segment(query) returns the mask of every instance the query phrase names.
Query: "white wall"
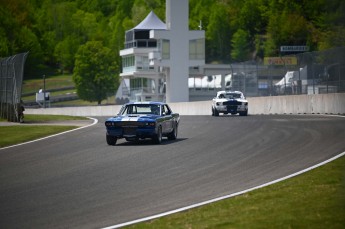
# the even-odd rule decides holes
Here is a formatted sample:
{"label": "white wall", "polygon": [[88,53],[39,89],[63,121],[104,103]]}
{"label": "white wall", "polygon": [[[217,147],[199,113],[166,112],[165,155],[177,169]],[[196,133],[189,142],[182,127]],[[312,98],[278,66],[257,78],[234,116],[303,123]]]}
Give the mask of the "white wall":
{"label": "white wall", "polygon": [[[345,93],[336,93],[334,94],[297,95],[264,97],[253,97],[247,98],[249,103],[249,115],[260,114],[341,114],[345,114]],[[95,106],[75,107],[53,108],[27,109],[25,110],[25,114],[53,114],[79,116],[113,116],[117,114],[121,107],[120,105],[114,105],[112,106]],[[200,101],[198,102],[189,102],[169,103],[169,104],[173,111],[178,113],[181,115],[211,115],[211,101]]]}

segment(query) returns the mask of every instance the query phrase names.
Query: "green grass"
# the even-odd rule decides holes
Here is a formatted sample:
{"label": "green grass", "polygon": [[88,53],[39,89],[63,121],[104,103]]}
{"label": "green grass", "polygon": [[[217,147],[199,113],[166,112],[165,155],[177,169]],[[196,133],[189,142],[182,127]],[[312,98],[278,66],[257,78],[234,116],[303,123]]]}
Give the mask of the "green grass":
{"label": "green grass", "polygon": [[43,122],[56,121],[73,120],[88,120],[88,118],[79,116],[58,115],[57,115],[40,115],[26,114],[23,121],[31,123],[33,122],[36,123]]}
{"label": "green grass", "polygon": [[[52,121],[78,120],[89,120],[85,117],[76,116],[58,115],[35,115],[27,114],[24,119],[26,123],[34,123],[37,125],[29,125],[25,126],[25,123],[21,125],[5,126],[0,126],[0,147],[3,147],[16,144],[21,143],[54,134],[73,129],[78,128],[75,126],[67,126],[45,125],[39,125],[40,123],[44,123]],[[0,118],[0,122],[8,122],[5,120]]]}
{"label": "green grass", "polygon": [[142,229],[151,228],[198,229],[215,228],[219,229],[228,228],[266,228],[270,229],[283,228],[318,228],[322,229],[327,228],[345,228],[345,156],[328,164],[298,176],[261,189],[256,190],[239,196],[168,216],[130,226],[128,228]]}
{"label": "green grass", "polygon": [[[74,83],[72,79],[72,76],[73,75],[69,74],[67,75],[47,76],[46,75],[45,83],[46,87],[46,91],[48,91],[52,89],[56,89],[65,87],[74,86]],[[44,89],[44,83],[43,78],[39,78],[41,79],[33,79],[25,80],[23,81],[22,92],[23,94],[28,93],[38,92],[40,88]]]}
{"label": "green grass", "polygon": [[[83,100],[78,99],[76,100],[72,100],[68,101],[58,102],[54,103],[54,105],[58,105],[63,106],[63,105],[68,106],[93,106],[98,105],[97,102],[90,102]],[[111,96],[101,102],[102,105],[114,105],[115,103],[115,96]]]}
{"label": "green grass", "polygon": [[[70,94],[75,94],[76,90],[77,89],[71,89],[69,90],[64,90],[60,91],[50,92],[50,96],[52,97],[57,96],[65,95],[69,93]],[[22,96],[22,100],[25,102],[26,101],[32,101],[36,100],[36,94],[34,95],[26,96]]]}
{"label": "green grass", "polygon": [[65,131],[77,128],[76,126],[65,126],[45,125],[47,126],[41,125],[33,125],[27,126],[21,125],[18,125],[14,126],[0,126],[0,147],[3,147],[8,146],[33,140]]}
{"label": "green grass", "polygon": [[[66,90],[52,92],[49,90],[56,89],[67,87],[75,86],[75,85],[72,79],[72,74],[68,74],[66,75],[46,76],[45,85],[46,83],[46,91],[49,92],[51,97],[62,95],[67,93],[71,93],[76,92],[76,89]],[[43,77],[38,79],[31,79],[23,81],[22,94],[31,93],[35,93],[39,91],[39,89],[43,88],[44,83],[43,82]],[[62,105],[71,106],[88,106],[97,105],[97,102],[90,102],[78,99],[79,100],[64,101],[50,104],[53,106],[55,105],[64,106]],[[106,104],[111,105],[115,104],[115,96],[114,95],[107,97],[107,99],[102,101],[102,104]],[[36,100],[36,95],[30,95],[28,96],[22,96],[22,99],[24,102]]]}

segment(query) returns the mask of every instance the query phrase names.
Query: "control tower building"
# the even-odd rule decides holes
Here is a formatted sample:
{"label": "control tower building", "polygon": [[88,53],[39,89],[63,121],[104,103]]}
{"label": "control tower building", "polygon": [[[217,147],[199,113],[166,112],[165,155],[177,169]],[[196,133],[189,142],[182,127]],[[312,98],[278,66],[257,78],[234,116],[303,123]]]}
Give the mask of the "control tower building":
{"label": "control tower building", "polygon": [[122,87],[126,86],[127,89],[122,89],[122,93],[127,90],[130,101],[147,101],[188,102],[189,96],[188,79],[191,71],[201,66],[205,65],[205,31],[201,30],[189,31],[189,4],[188,0],[166,0],[166,23],[163,22],[151,11],[145,19],[133,29],[126,31],[125,49],[119,51],[122,58],[123,66],[121,76],[123,80]]}

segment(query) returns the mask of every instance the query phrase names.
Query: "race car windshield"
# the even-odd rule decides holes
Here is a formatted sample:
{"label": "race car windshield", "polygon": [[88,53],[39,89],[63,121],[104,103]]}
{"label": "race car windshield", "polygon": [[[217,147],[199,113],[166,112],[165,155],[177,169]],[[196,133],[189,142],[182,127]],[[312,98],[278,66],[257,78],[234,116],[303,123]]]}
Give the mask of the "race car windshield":
{"label": "race car windshield", "polygon": [[122,115],[133,114],[150,114],[159,115],[160,113],[160,107],[159,105],[149,104],[133,104],[131,105],[127,105],[125,109],[123,109],[122,114]]}
{"label": "race car windshield", "polygon": [[241,95],[237,93],[227,93],[226,96],[226,98],[230,99],[237,98],[241,98]]}

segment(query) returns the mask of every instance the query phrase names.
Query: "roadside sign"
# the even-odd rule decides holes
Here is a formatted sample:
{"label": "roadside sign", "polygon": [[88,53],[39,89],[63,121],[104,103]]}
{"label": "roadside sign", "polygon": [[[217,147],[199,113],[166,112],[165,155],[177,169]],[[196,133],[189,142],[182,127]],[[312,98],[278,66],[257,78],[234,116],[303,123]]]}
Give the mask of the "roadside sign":
{"label": "roadside sign", "polygon": [[294,56],[288,56],[290,57],[285,56],[283,57],[264,57],[264,65],[297,65],[297,58]]}
{"label": "roadside sign", "polygon": [[309,46],[280,46],[280,51],[283,52],[305,52],[309,51]]}

